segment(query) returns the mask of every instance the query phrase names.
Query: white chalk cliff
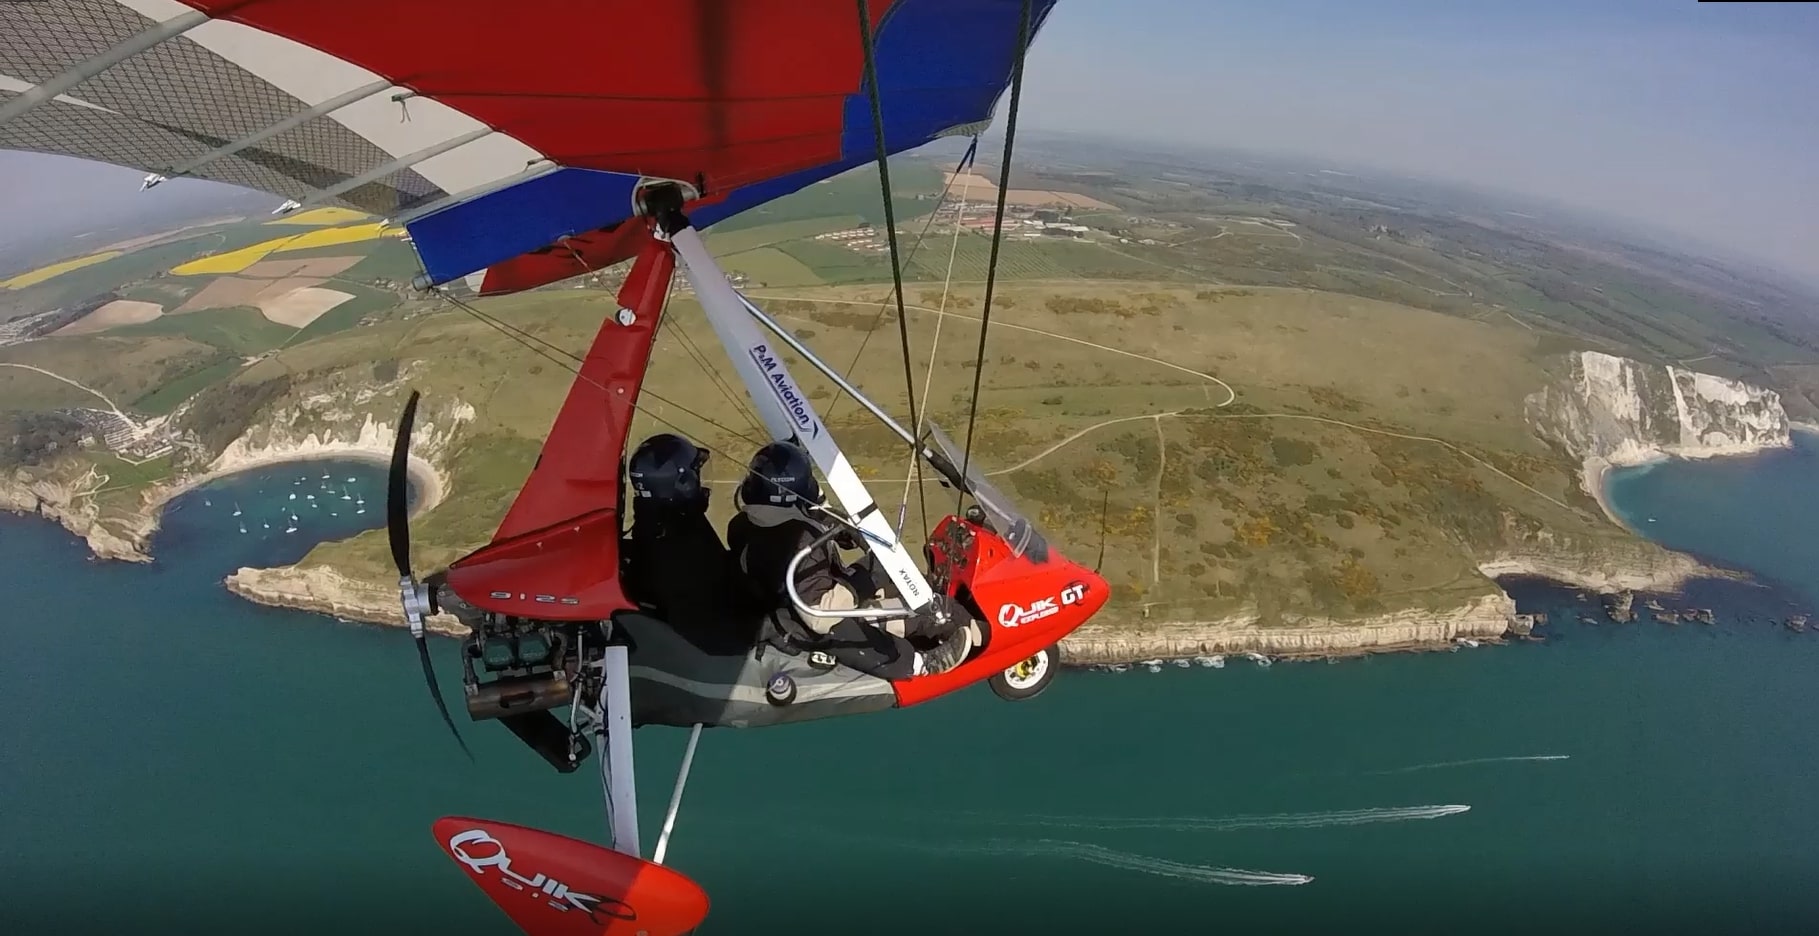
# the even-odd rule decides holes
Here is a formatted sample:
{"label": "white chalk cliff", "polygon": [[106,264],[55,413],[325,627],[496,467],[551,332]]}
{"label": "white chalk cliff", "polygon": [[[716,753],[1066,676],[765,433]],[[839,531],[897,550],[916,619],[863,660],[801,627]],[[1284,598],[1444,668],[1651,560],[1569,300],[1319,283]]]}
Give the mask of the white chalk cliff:
{"label": "white chalk cliff", "polygon": [[1667,365],[1653,365],[1589,350],[1571,356],[1567,375],[1525,399],[1526,419],[1537,434],[1589,463],[1635,464],[1664,457],[1706,457],[1741,454],[1790,445],[1790,421],[1776,392],[1730,379]]}

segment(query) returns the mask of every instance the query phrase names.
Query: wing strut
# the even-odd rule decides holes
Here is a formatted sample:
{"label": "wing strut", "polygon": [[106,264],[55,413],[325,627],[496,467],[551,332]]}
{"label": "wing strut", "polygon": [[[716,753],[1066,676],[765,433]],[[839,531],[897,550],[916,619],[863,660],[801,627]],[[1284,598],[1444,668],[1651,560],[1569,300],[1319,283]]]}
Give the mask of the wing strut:
{"label": "wing strut", "polygon": [[600,664],[603,672],[600,697],[600,721],[598,727],[601,777],[608,814],[612,849],[634,857],[641,856],[639,834],[631,714],[631,703],[628,649],[622,644],[606,647]]}
{"label": "wing strut", "polygon": [[666,855],[668,844],[681,803],[703,726],[700,722],[692,726],[665,817],[651,860],[655,863],[662,864]]}
{"label": "wing strut", "polygon": [[749,316],[746,303],[711,256],[701,238],[680,210],[681,194],[671,191],[673,204],[654,209],[677,254],[700,303],[773,438],[796,440],[820,469],[851,522],[864,534],[865,545],[888,575],[909,612],[919,611],[930,603],[935,593],[917,564],[818,415],[812,403],[784,366],[782,350],[763,335]]}

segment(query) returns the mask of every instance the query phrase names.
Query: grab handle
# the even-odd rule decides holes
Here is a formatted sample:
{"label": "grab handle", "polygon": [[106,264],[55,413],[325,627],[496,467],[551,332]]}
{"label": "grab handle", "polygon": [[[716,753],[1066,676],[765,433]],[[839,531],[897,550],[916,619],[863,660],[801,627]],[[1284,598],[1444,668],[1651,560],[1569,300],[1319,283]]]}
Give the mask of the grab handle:
{"label": "grab handle", "polygon": [[827,618],[862,618],[880,620],[907,618],[917,613],[911,609],[862,608],[821,610],[813,607],[803,600],[796,588],[796,577],[800,564],[813,552],[832,540],[840,531],[840,527],[831,527],[794,556],[786,568],[785,577],[786,593],[799,614]]}

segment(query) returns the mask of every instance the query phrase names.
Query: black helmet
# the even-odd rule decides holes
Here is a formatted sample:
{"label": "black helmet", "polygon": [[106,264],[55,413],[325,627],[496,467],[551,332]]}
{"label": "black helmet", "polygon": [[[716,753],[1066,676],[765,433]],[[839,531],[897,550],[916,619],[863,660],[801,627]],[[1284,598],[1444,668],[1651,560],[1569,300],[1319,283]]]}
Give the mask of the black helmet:
{"label": "black helmet", "polygon": [[705,489],[700,478],[700,468],[708,459],[709,452],[676,435],[666,433],[652,436],[640,444],[629,460],[628,469],[629,482],[635,498],[635,505],[692,506],[705,504]]}
{"label": "black helmet", "polygon": [[815,479],[810,461],[801,448],[792,443],[778,441],[761,448],[753,457],[739,491],[740,500],[745,504],[765,504],[797,506],[820,503],[822,497],[819,485]]}

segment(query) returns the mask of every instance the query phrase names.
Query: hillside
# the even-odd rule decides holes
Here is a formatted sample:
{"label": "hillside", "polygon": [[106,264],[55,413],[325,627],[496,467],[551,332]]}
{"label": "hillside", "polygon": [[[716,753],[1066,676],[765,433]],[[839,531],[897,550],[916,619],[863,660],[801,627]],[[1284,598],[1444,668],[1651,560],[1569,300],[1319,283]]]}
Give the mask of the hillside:
{"label": "hillside", "polygon": [[[1633,427],[1544,405],[1582,380],[1581,351],[1628,355],[1639,369],[1704,346],[1716,349],[1674,373],[1764,374],[1819,365],[1803,339],[1747,322],[1715,339],[1724,310],[1662,280],[1648,283],[1695,313],[1649,321],[1640,292],[1612,302],[1596,327],[1570,308],[1517,301],[1540,258],[1469,246],[1504,234],[1483,226],[1444,240],[1440,223],[1355,238],[1300,200],[1273,203],[1255,186],[1238,198],[1213,183],[1160,202],[1156,176],[1035,172],[1017,187],[1120,210],[1020,207],[1006,241],[981,382],[976,462],[1031,509],[1067,553],[1103,564],[1116,591],[1094,634],[1176,644],[1212,623],[1231,632],[1327,632],[1351,622],[1431,621],[1434,627],[1362,643],[1431,641],[1459,633],[1501,632],[1500,594],[1481,569],[1596,569],[1595,581],[1674,580],[1694,568],[1613,525],[1586,491],[1584,423],[1611,424],[1597,443],[1651,450],[1679,444],[1639,421]],[[96,393],[171,439],[169,453],[139,465],[110,455],[54,453],[12,468],[12,502],[68,500],[74,521],[132,540],[150,528],[146,513],[180,482],[208,469],[325,446],[382,453],[407,390],[425,394],[418,451],[443,478],[446,498],[413,525],[420,566],[436,567],[485,542],[528,471],[571,378],[565,358],[532,348],[436,299],[400,292],[409,253],[360,218],[328,218],[306,242],[264,223],[228,229],[214,249],[154,244],[181,271],[119,281],[125,253],[32,282],[39,291],[70,275],[161,311],[139,321],[0,347],[0,373],[0,402],[24,412],[99,406]],[[909,411],[876,207],[875,177],[856,172],[711,230],[708,241],[753,296],[893,413]],[[974,229],[986,210],[941,188],[941,174],[925,163],[898,185],[912,363],[930,420],[964,435],[989,236]],[[742,406],[703,369],[724,357],[698,308],[680,292],[661,331],[634,435],[681,430],[711,448],[719,520],[731,510],[730,486],[761,435]],[[389,620],[393,576],[382,532],[317,547],[295,570],[239,579],[255,597]],[[922,499],[908,487],[903,446],[806,366],[796,369],[887,512],[904,502],[908,537],[921,527]],[[579,354],[613,306],[613,271],[524,295],[479,301],[485,311],[557,348]],[[202,294],[257,300],[265,278],[359,295],[300,329],[251,306],[184,308]],[[927,485],[929,521],[954,508],[951,492]],[[1605,284],[1644,274],[1605,265]]]}

